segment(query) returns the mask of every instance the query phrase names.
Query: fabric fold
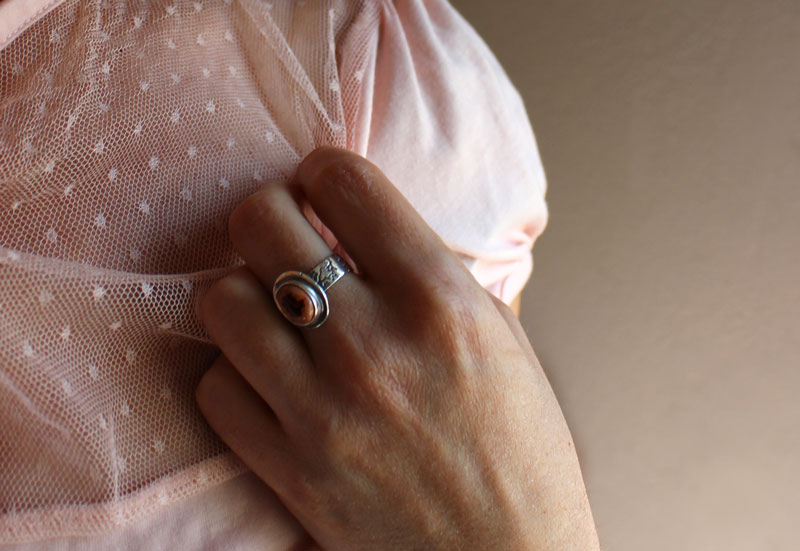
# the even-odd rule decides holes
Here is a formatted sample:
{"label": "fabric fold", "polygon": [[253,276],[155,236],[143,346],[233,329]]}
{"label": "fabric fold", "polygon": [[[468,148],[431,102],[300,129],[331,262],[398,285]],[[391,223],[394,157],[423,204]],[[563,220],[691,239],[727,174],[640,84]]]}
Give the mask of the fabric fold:
{"label": "fabric fold", "polygon": [[[247,493],[285,550],[302,541],[302,531],[265,497],[240,482],[250,475],[208,427],[194,403],[194,386],[219,353],[197,317],[196,304],[203,291],[242,263],[227,239],[227,217],[239,202],[260,188],[288,180],[303,156],[322,144],[348,147],[377,164],[490,292],[510,303],[530,276],[532,246],[547,222],[544,172],[521,99],[490,50],[445,0],[272,0],[76,0],[48,1],[6,0],[0,8],[0,545],[50,541],[51,549],[133,549],[147,539],[138,529],[145,526],[175,537],[202,510],[210,526],[240,542],[271,546],[269,536],[255,525],[255,510],[243,526],[231,516],[237,493]],[[309,212],[309,219],[332,247],[336,238]],[[266,256],[278,244],[264,242]]]}

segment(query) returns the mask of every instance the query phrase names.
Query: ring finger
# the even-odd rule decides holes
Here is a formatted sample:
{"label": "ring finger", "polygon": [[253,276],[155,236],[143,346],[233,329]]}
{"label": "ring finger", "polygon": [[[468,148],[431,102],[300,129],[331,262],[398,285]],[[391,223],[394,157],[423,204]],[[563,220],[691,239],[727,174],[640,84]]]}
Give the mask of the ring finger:
{"label": "ring finger", "polygon": [[[232,213],[229,220],[229,234],[233,245],[264,286],[270,293],[276,280],[284,271],[308,272],[322,260],[333,254],[329,246],[308,221],[301,211],[297,201],[292,195],[288,184],[274,184],[265,187],[243,201]],[[361,279],[351,274],[346,275],[336,282],[326,291],[330,308],[329,317],[321,327],[300,330],[308,343],[313,357],[314,350],[330,350],[329,346],[354,336],[356,321],[368,313],[369,306],[367,287]]]}

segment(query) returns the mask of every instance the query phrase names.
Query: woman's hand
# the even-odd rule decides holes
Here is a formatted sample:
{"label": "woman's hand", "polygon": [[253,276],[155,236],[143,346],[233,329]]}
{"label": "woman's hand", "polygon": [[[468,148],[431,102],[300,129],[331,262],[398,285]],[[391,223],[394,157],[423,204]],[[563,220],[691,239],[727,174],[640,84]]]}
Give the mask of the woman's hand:
{"label": "woman's hand", "polygon": [[[558,403],[518,321],[507,307],[487,293],[377,168],[355,154],[322,147],[301,163],[292,186],[269,186],[245,200],[230,217],[230,238],[247,265],[213,285],[201,302],[202,322],[223,353],[197,387],[197,401],[213,429],[274,491],[316,541],[327,550],[491,549],[588,550],[599,548],[574,446]],[[359,275],[347,274],[329,290],[331,317],[318,329],[296,329],[281,316],[270,297],[276,276],[287,270],[307,270],[332,253],[303,215],[295,199],[303,195],[357,265]]]}

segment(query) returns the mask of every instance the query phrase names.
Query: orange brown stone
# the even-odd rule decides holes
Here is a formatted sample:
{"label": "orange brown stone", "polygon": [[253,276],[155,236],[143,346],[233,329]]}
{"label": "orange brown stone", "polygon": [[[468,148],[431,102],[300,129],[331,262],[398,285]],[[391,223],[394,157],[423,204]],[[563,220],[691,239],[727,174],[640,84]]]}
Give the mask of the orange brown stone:
{"label": "orange brown stone", "polygon": [[304,288],[292,283],[287,283],[279,288],[276,294],[276,300],[280,305],[282,311],[287,318],[294,323],[301,325],[306,325],[311,324],[317,314],[314,302]]}

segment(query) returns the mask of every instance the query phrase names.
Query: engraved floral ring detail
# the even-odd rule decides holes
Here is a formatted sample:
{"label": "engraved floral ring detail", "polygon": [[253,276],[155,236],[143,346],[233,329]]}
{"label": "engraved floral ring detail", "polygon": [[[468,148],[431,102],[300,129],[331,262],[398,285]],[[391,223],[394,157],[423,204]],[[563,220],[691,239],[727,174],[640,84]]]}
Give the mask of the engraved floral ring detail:
{"label": "engraved floral ring detail", "polygon": [[277,279],[273,288],[273,295],[277,308],[286,319],[296,326],[307,328],[316,328],[323,324],[329,314],[330,307],[326,290],[347,273],[353,271],[348,263],[339,256],[334,254],[324,259],[308,273],[296,271],[288,271],[281,274]]}

